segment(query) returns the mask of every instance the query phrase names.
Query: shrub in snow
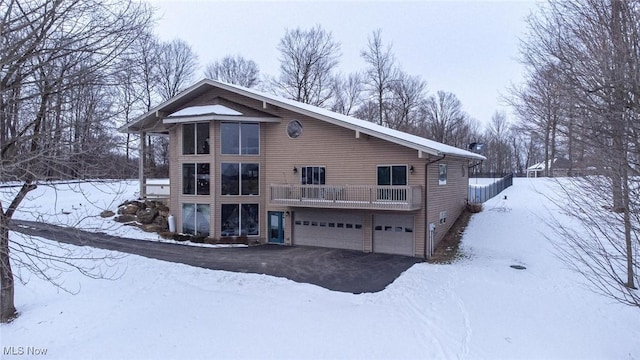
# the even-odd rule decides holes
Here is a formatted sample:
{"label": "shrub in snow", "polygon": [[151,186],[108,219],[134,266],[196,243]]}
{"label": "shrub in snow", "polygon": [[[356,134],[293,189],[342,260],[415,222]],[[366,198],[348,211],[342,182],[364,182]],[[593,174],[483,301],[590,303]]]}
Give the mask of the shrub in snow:
{"label": "shrub in snow", "polygon": [[475,203],[468,203],[467,206],[467,210],[472,213],[478,213],[482,211],[483,207],[482,203],[478,203],[474,202]]}

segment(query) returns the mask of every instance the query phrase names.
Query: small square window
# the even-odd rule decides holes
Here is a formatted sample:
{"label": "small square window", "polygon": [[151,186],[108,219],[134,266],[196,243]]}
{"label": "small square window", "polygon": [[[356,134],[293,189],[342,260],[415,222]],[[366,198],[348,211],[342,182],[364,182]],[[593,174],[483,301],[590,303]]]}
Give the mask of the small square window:
{"label": "small square window", "polygon": [[328,223],[328,227],[333,228],[335,227],[335,223]]}
{"label": "small square window", "polygon": [[362,225],[360,224],[355,224],[355,229],[362,229]]}
{"label": "small square window", "polygon": [[346,224],[346,228],[351,229],[353,228],[353,224]]}
{"label": "small square window", "polygon": [[342,223],[337,223],[337,228],[344,228],[344,224]]}

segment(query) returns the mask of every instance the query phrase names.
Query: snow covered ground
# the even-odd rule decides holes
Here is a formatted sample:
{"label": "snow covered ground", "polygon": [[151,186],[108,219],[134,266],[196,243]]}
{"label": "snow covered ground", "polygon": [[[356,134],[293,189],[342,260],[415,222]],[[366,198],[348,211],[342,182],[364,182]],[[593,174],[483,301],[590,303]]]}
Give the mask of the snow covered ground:
{"label": "snow covered ground", "polygon": [[[549,193],[555,184],[548,179],[515,179],[513,186],[505,190],[506,200],[499,196],[484,203],[484,212],[474,215],[464,235],[462,248],[467,257],[452,265],[416,264],[380,293],[356,295],[336,292],[271,276],[207,270],[129,255],[119,260],[117,268],[123,275],[116,280],[92,280],[75,273],[64,274],[66,283],[72,290],[81,289],[77,296],[65,293],[36,278],[16,287],[16,305],[22,314],[12,324],[0,326],[3,359],[30,357],[9,355],[7,351],[46,350],[48,354],[31,357],[53,359],[199,359],[222,358],[281,359],[343,358],[352,359],[640,359],[640,310],[620,305],[585,289],[580,276],[566,269],[553,253],[553,248],[544,235],[554,236],[541,219],[548,214],[564,216],[538,192]],[[512,264],[526,265],[526,270],[512,270]],[[107,253],[101,250],[91,250],[95,254]]]}

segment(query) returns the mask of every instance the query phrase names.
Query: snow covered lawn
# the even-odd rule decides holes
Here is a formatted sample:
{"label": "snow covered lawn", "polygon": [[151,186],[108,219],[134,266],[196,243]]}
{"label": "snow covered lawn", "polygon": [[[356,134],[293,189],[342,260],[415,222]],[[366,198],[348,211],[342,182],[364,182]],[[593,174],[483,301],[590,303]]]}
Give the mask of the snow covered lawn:
{"label": "snow covered lawn", "polygon": [[[553,255],[553,248],[542,234],[553,235],[540,219],[550,213],[563,215],[536,191],[549,192],[554,183],[545,179],[514,179],[514,186],[504,191],[508,201],[499,196],[485,203],[484,212],[474,215],[464,235],[462,247],[468,258],[451,265],[416,264],[380,293],[356,295],[336,292],[275,277],[207,270],[128,255],[118,262],[124,276],[116,280],[91,280],[75,273],[65,274],[68,287],[81,290],[76,296],[64,293],[33,277],[27,286],[17,285],[15,303],[22,315],[11,324],[0,326],[3,359],[29,357],[7,355],[7,350],[31,347],[47,350],[47,355],[32,358],[63,359],[207,359],[211,358],[306,359],[311,358],[382,359],[640,359],[640,310],[622,306],[585,289],[579,276],[567,270]],[[512,264],[524,265],[526,270],[512,270]],[[91,250],[99,255],[103,250]]]}

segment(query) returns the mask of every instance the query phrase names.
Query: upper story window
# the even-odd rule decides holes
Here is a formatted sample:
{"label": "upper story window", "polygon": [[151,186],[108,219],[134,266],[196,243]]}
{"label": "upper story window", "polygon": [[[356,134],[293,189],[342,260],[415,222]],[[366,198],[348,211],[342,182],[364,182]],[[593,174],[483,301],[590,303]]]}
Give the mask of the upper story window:
{"label": "upper story window", "polygon": [[260,123],[221,123],[221,153],[231,155],[258,155],[260,152]]}
{"label": "upper story window", "polygon": [[182,124],[183,155],[204,154],[210,154],[209,133],[209,123],[193,123],[191,124]]}
{"label": "upper story window", "polygon": [[407,185],[407,165],[396,165],[392,166],[377,166],[377,185],[382,186],[392,185],[393,186],[397,185],[400,186]]}
{"label": "upper story window", "polygon": [[439,164],[439,185],[446,185],[447,181],[447,164]]}

